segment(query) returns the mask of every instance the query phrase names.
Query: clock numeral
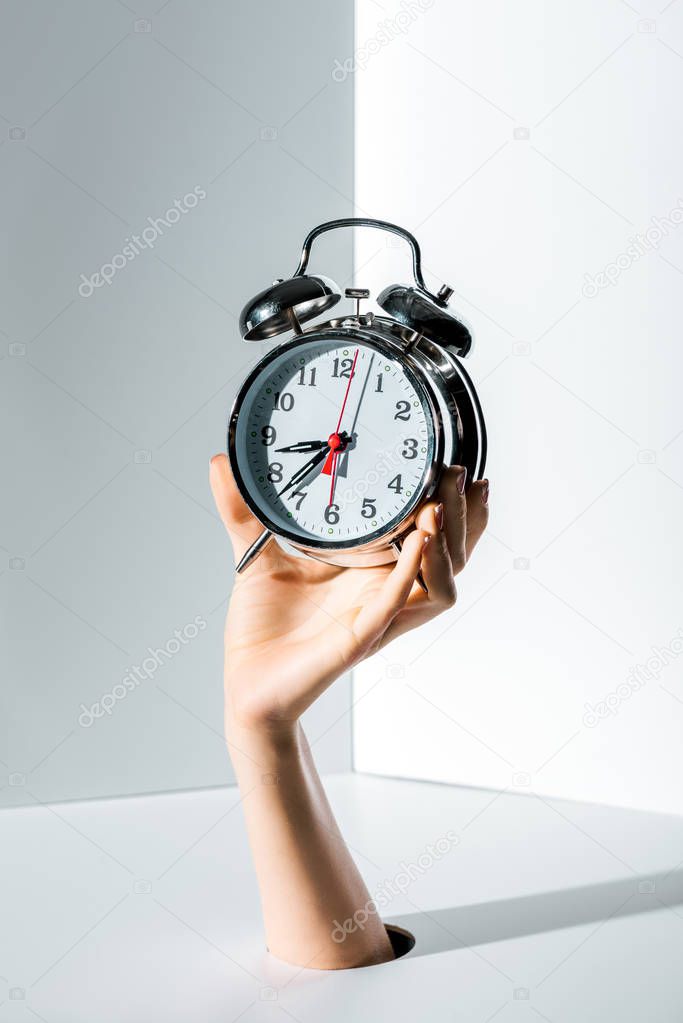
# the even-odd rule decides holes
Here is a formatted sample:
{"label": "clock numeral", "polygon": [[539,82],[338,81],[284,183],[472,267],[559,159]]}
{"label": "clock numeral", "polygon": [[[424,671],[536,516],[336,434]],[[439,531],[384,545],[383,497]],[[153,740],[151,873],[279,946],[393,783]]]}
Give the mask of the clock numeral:
{"label": "clock numeral", "polygon": [[281,393],[276,391],[274,402],[274,410],[290,411],[293,407],[295,403],[294,396],[288,392]]}
{"label": "clock numeral", "polygon": [[377,382],[375,390],[376,393],[383,393],[383,389],[382,385],[383,381],[383,373],[379,373],[377,376]]}
{"label": "clock numeral", "polygon": [[261,435],[263,446],[270,446],[274,444],[276,439],[277,434],[275,428],[271,426],[264,426],[261,430]]}
{"label": "clock numeral", "polygon": [[411,438],[404,438],[404,447],[401,453],[403,458],[410,460],[417,458],[418,448],[418,443],[417,439]]}
{"label": "clock numeral", "polygon": [[408,421],[410,418],[410,402],[405,400],[401,400],[396,403],[396,412],[394,418],[396,420]]}
{"label": "clock numeral", "polygon": [[335,358],[333,361],[333,371],[332,376],[336,378],[349,378],[353,364],[353,360],[350,358],[342,358],[344,359]]}
{"label": "clock numeral", "polygon": [[[306,367],[302,367],[299,371],[297,384],[300,386],[306,385]],[[316,368],[314,367],[309,370],[309,378],[307,386],[316,386]]]}
{"label": "clock numeral", "polygon": [[298,498],[296,505],[296,509],[299,510],[303,501],[307,495],[307,492],[296,490],[290,495],[290,499]]}
{"label": "clock numeral", "polygon": [[325,509],[324,516],[325,521],[330,525],[334,525],[338,523],[340,518],[339,513],[339,505],[335,504],[331,504]]}
{"label": "clock numeral", "polygon": [[401,474],[397,474],[388,484],[388,489],[394,490],[397,495],[403,492],[402,479]]}
{"label": "clock numeral", "polygon": [[283,464],[279,462],[273,462],[269,464],[268,469],[267,478],[269,482],[278,483],[282,481],[283,477]]}
{"label": "clock numeral", "polygon": [[376,499],[372,498],[364,498],[361,508],[361,515],[367,519],[373,518],[376,514]]}

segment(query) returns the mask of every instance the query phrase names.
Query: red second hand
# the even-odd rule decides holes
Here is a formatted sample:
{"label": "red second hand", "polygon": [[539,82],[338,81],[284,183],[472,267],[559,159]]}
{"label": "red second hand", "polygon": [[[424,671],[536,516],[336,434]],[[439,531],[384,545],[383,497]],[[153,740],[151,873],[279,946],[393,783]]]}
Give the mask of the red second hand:
{"label": "red second hand", "polygon": [[332,503],[332,499],[334,487],[334,479],[336,467],[338,447],[338,436],[349,393],[351,384],[355,371],[356,364],[360,349],[356,349],[354,355],[352,365],[339,416],[336,428],[333,434],[330,436],[331,448],[323,467],[321,474],[332,475],[332,480],[330,504]]}

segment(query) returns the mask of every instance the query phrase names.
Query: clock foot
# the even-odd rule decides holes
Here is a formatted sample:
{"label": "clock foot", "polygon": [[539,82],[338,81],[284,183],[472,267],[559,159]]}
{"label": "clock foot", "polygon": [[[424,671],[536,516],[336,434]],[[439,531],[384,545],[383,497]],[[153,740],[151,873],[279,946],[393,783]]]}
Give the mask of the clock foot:
{"label": "clock foot", "polygon": [[243,572],[260,554],[268,543],[273,538],[273,534],[268,530],[264,530],[255,541],[247,550],[237,565],[235,571],[239,574]]}

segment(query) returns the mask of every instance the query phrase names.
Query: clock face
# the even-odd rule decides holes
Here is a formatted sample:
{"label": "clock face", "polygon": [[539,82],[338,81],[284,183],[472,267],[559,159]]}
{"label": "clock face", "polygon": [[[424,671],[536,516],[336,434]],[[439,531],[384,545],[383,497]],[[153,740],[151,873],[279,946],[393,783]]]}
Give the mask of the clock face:
{"label": "clock face", "polygon": [[335,548],[354,547],[391,532],[414,508],[424,494],[434,460],[436,441],[433,415],[425,388],[403,361],[363,340],[328,333],[310,339],[302,338],[267,357],[256,368],[242,388],[233,411],[231,456],[234,470],[245,499],[260,520],[274,532],[305,545]]}

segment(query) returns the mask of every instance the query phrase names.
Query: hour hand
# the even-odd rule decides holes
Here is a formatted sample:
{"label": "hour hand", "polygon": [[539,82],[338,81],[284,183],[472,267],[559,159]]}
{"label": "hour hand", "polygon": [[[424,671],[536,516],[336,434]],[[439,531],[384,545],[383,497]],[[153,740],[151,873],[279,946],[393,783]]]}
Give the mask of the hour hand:
{"label": "hour hand", "polygon": [[302,452],[317,451],[327,446],[329,441],[323,440],[316,440],[314,441],[304,441],[280,448],[275,450],[278,452]]}
{"label": "hour hand", "polygon": [[287,484],[277,495],[281,496],[301,481],[319,464],[324,460],[327,454],[329,445],[325,443],[324,447],[299,470],[294,474]]}

